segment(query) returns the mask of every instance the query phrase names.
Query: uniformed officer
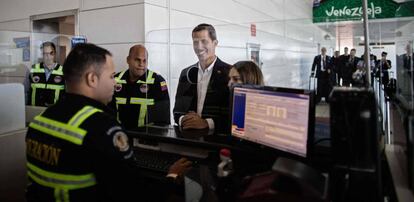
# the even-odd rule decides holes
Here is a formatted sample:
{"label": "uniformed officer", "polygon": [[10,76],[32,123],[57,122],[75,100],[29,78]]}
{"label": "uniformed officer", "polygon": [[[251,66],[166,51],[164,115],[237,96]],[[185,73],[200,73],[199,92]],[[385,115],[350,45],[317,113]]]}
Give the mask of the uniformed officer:
{"label": "uniformed officer", "polygon": [[129,69],[122,71],[115,75],[116,83],[114,98],[111,104],[111,106],[117,110],[117,118],[126,129],[132,129],[150,124],[161,125],[170,125],[170,103],[167,85],[165,79],[160,75],[148,69],[148,53],[146,49],[143,45],[136,45],[131,47],[127,59]]}
{"label": "uniformed officer", "polygon": [[[128,138],[106,105],[111,101],[113,95],[115,82],[114,77],[115,73],[111,53],[104,49],[91,44],[79,44],[69,54],[64,65],[64,74],[66,75],[67,93],[64,97],[31,122],[26,136],[27,158],[27,167],[29,179],[29,184],[27,190],[27,201],[125,201],[142,199],[150,191],[145,190],[147,186],[139,184],[141,178],[137,175],[138,171],[132,164],[134,155],[128,142]],[[170,167],[169,176],[173,177],[180,176],[190,167],[191,163],[185,159],[180,159]],[[161,194],[166,192],[160,187]]]}
{"label": "uniformed officer", "polygon": [[41,47],[42,52],[43,56],[43,62],[35,64],[32,67],[26,83],[31,85],[27,87],[27,100],[29,105],[38,106],[48,106],[55,103],[62,95],[64,93],[65,83],[62,66],[55,61],[56,53],[56,48],[53,42],[44,42]]}

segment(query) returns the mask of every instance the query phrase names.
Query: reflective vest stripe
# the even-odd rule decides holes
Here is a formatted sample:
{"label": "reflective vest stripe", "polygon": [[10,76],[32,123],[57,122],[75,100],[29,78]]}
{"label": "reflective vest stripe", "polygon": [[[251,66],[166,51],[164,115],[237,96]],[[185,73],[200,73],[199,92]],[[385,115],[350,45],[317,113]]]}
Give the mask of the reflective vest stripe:
{"label": "reflective vest stripe", "polygon": [[139,98],[137,97],[131,97],[130,102],[132,104],[150,105],[154,105],[154,99]]}
{"label": "reflective vest stripe", "polygon": [[125,74],[126,70],[122,71],[118,76],[118,77],[115,78],[116,82],[119,84],[126,84],[127,83],[126,80],[121,79],[124,74]]}
{"label": "reflective vest stripe", "polygon": [[117,97],[115,97],[116,101],[117,117],[118,122],[121,122],[119,116],[119,105],[122,104],[127,104],[127,98]]}
{"label": "reflective vest stripe", "polygon": [[56,103],[59,97],[61,89],[62,90],[64,90],[65,86],[63,85],[48,84],[40,83],[32,83],[31,85],[32,91],[31,104],[34,105],[35,105],[36,97],[36,93],[37,89],[46,89],[55,90],[54,103]]}
{"label": "reflective vest stripe", "polygon": [[154,72],[149,70],[148,73],[146,80],[147,81],[144,81],[138,80],[137,83],[154,84],[155,79],[153,78],[153,74]]}
{"label": "reflective vest stripe", "polygon": [[[151,84],[154,84],[155,80],[153,77],[154,72],[149,70],[148,73],[146,80],[147,81],[143,81],[139,80],[135,83]],[[118,84],[126,84],[127,82],[126,80],[122,79],[121,79],[125,73],[127,71],[125,70],[121,72],[115,79]]]}
{"label": "reflective vest stripe", "polygon": [[96,183],[95,175],[92,173],[81,175],[70,175],[52,172],[44,170],[28,162],[27,164],[28,171],[28,175],[37,183],[44,186],[53,188],[68,189],[68,190],[75,189],[79,189],[94,186]]}
{"label": "reflective vest stripe", "polygon": [[63,76],[63,67],[61,66],[59,66],[59,68],[55,70],[55,68],[52,72],[52,74],[57,75]]}
{"label": "reflective vest stripe", "polygon": [[[44,68],[40,68],[40,64],[39,63],[35,65],[33,69],[32,67],[30,71],[33,75],[33,73],[45,73],[45,69]],[[56,75],[63,76],[63,68],[60,64],[58,68],[59,69],[53,69],[51,73],[52,75]]]}
{"label": "reflective vest stripe", "polygon": [[93,114],[97,112],[99,112],[103,111],[96,108],[90,106],[86,106],[84,107],[72,117],[68,123],[70,125],[75,127],[79,127],[80,124],[86,119]]}
{"label": "reflective vest stripe", "polygon": [[120,97],[116,97],[116,103],[119,104],[126,104],[127,103],[127,99],[125,98]]}
{"label": "reflective vest stripe", "polygon": [[33,84],[32,83],[32,87],[31,100],[31,105],[34,106],[36,105],[35,100],[36,102],[36,92],[37,88],[35,88],[37,87],[33,88]]}
{"label": "reflective vest stripe", "polygon": [[139,98],[133,97],[132,97],[130,101],[131,104],[140,104],[140,111],[138,121],[138,127],[144,126],[145,124],[145,117],[147,113],[148,105],[154,105],[154,99]]}
{"label": "reflective vest stripe", "polygon": [[38,63],[34,65],[35,66],[31,68],[30,72],[33,73],[44,73],[45,72],[44,68],[40,68],[40,63]]}
{"label": "reflective vest stripe", "polygon": [[45,89],[56,90],[64,90],[64,85],[49,84],[39,83],[32,83],[31,86],[33,88]]}
{"label": "reflective vest stripe", "polygon": [[63,123],[50,119],[43,117],[39,115],[34,118],[34,120],[30,123],[29,127],[33,128],[52,136],[71,142],[78,145],[82,145],[84,136],[86,135],[87,131],[84,130],[80,128],[75,127],[71,125]]}
{"label": "reflective vest stripe", "polygon": [[59,202],[69,202],[69,196],[68,189],[55,188],[54,191],[54,196],[56,200],[54,201]]}

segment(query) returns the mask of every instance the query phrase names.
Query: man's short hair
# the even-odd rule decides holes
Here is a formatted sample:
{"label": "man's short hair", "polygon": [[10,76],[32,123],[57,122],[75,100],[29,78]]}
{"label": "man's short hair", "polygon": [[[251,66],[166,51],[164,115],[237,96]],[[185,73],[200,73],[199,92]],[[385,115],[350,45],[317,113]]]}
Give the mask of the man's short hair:
{"label": "man's short hair", "polygon": [[89,43],[81,44],[76,45],[74,49],[70,52],[65,61],[63,67],[63,71],[65,79],[67,83],[76,82],[80,81],[81,77],[86,71],[92,67],[99,77],[102,71],[102,65],[106,63],[106,55],[111,56],[113,55],[109,51],[105,49]]}
{"label": "man's short hair", "polygon": [[43,42],[40,48],[41,50],[45,47],[50,47],[54,50],[52,51],[56,53],[56,47],[54,43],[49,41],[45,42]]}
{"label": "man's short hair", "polygon": [[354,48],[352,48],[351,51],[356,51],[356,49]]}
{"label": "man's short hair", "polygon": [[346,49],[348,49],[348,47],[344,47],[344,51]]}
{"label": "man's short hair", "polygon": [[192,34],[196,32],[201,32],[199,31],[207,30],[209,35],[210,39],[214,41],[215,40],[217,40],[216,32],[214,27],[212,25],[204,23],[198,25],[193,29]]}
{"label": "man's short hair", "polygon": [[387,56],[387,52],[384,51],[384,53],[383,51],[381,55],[383,56]]}

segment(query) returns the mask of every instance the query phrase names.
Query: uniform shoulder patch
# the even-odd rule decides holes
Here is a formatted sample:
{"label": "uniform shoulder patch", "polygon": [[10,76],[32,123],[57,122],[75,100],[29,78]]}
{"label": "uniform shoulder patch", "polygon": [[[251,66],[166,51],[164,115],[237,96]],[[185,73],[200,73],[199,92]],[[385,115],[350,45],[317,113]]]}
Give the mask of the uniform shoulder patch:
{"label": "uniform shoulder patch", "polygon": [[168,89],[166,82],[167,81],[163,81],[161,82],[160,83],[161,91],[164,91]]}
{"label": "uniform shoulder patch", "polygon": [[113,139],[113,143],[116,148],[120,150],[118,151],[124,152],[128,150],[129,148],[128,138],[126,134],[122,131],[118,131],[114,134]]}

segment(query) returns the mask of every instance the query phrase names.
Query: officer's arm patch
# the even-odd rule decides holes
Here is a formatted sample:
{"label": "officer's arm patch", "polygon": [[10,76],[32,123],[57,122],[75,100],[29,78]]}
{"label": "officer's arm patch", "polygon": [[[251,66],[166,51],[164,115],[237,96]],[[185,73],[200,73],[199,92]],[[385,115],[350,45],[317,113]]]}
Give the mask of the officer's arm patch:
{"label": "officer's arm patch", "polygon": [[122,131],[117,131],[113,137],[113,143],[116,148],[120,150],[118,151],[124,152],[128,150],[129,148],[128,138],[126,134]]}
{"label": "officer's arm patch", "polygon": [[166,81],[162,81],[161,83],[160,81],[161,91],[164,91],[168,89],[167,86]]}

